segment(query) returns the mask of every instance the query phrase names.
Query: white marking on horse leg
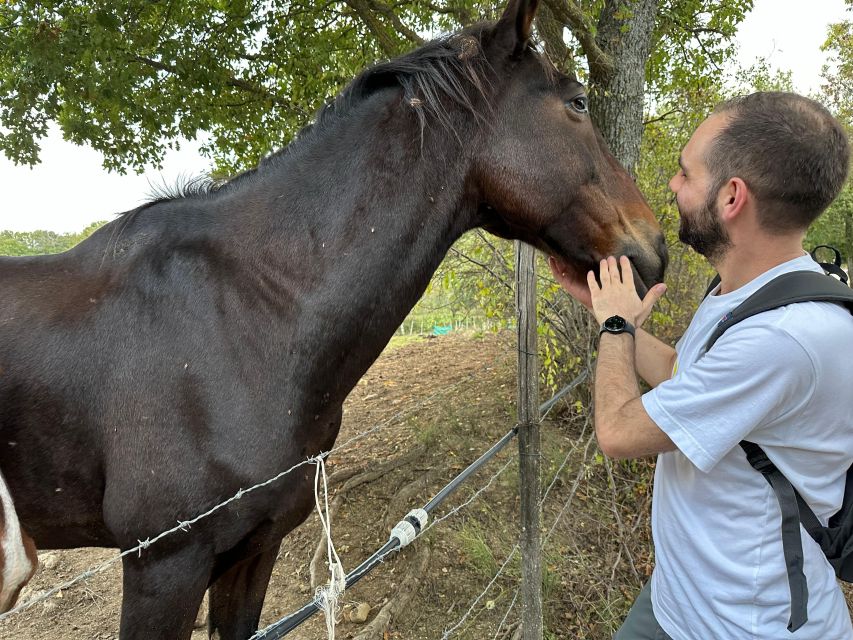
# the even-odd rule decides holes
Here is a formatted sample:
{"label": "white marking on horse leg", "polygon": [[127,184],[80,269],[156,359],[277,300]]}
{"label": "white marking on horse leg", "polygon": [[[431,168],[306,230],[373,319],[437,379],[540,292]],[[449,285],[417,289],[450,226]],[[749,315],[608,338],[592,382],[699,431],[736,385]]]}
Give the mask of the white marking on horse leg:
{"label": "white marking on horse leg", "polygon": [[199,629],[207,626],[208,622],[209,608],[209,592],[206,592],[201,604],[194,623],[194,628]]}
{"label": "white marking on horse leg", "polygon": [[[0,575],[0,613],[8,611],[14,604],[20,591],[33,575],[37,566],[37,560],[33,559],[35,554],[34,546],[29,554],[25,541],[9,490],[1,474],[0,476],[0,500],[3,512],[3,525],[0,529],[0,553],[3,557],[2,568]],[[32,542],[27,540],[32,547]]]}

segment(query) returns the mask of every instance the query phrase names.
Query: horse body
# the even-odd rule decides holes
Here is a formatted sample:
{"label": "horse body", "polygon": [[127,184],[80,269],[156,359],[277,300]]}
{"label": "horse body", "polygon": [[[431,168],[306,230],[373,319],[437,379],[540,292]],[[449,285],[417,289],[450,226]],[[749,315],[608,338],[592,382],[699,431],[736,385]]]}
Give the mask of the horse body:
{"label": "horse body", "polygon": [[[330,201],[326,190],[298,199],[279,187],[256,197],[276,205],[244,208],[237,216],[228,198],[194,203],[200,212],[174,210],[193,206],[183,201],[163,202],[104,227],[83,245],[59,257],[2,259],[0,293],[18,303],[0,311],[4,339],[0,362],[11,362],[0,388],[3,435],[17,443],[3,451],[0,463],[21,484],[23,461],[42,455],[40,469],[32,469],[40,500],[18,508],[40,546],[63,546],[50,531],[85,524],[85,518],[56,523],[51,505],[82,503],[93,483],[109,496],[119,475],[148,506],[166,500],[163,517],[152,528],[173,524],[176,513],[190,514],[206,501],[188,494],[185,504],[174,504],[170,468],[176,477],[197,473],[191,462],[198,457],[219,459],[230,474],[233,490],[325,449],[292,446],[308,433],[328,446],[334,439],[342,401],[377,355],[422,292],[449,245],[470,224],[451,221],[457,212],[434,210],[419,216],[388,198],[377,204],[379,189],[402,198],[408,176],[399,177],[392,183],[361,185],[350,203]],[[140,537],[139,520],[134,520],[130,539],[120,534],[126,525],[91,532],[86,544],[129,545]],[[285,177],[300,158],[288,158],[281,168]],[[159,223],[181,219],[181,233]],[[48,488],[43,476],[66,479]],[[221,496],[223,477],[219,474],[214,494]],[[371,252],[356,252],[351,247],[371,245]],[[366,196],[375,201],[368,206],[357,202]]]}
{"label": "horse body", "polygon": [[[252,203],[220,193],[216,197],[160,202],[105,226],[76,248],[60,256],[0,259],[0,295],[17,302],[0,310],[0,428],[5,446],[0,443],[0,466],[13,480],[12,493],[26,497],[17,510],[39,548],[98,546],[129,548],[249,486],[332,447],[340,425],[341,403],[379,353],[421,294],[451,243],[474,223],[475,208],[444,194],[461,192],[453,163],[419,188],[435,196],[411,195],[414,181],[428,181],[416,165],[411,174],[382,173],[365,182],[360,160],[348,156],[326,168],[339,182],[307,193],[291,175],[303,159],[296,153],[282,159],[272,187],[255,189]],[[241,542],[256,531],[261,548],[269,548],[307,516],[313,505],[313,467],[305,467],[178,535],[163,540],[142,555],[169,559],[172,546],[204,546],[192,562],[210,566],[201,590],[221,572],[215,559],[240,555]],[[415,210],[433,197],[428,211]]]}
{"label": "horse body", "polygon": [[[464,90],[471,104],[459,104],[459,93],[440,95],[442,126],[424,130],[420,104],[405,97],[415,57],[366,73],[289,148],[217,190],[146,205],[103,227],[74,249],[58,256],[0,259],[0,401],[0,463],[24,527],[40,548],[103,546],[130,548],[250,486],[332,447],[340,427],[342,403],[423,292],[448,248],[466,230],[478,226],[531,242],[583,270],[608,253],[622,249],[634,258],[641,280],[650,285],[661,276],[666,257],[653,218],[629,178],[607,154],[588,122],[565,114],[565,99],[580,95],[577,82],[554,80],[533,51],[523,49],[536,3],[513,1],[498,26],[486,25],[425,51],[464,65],[473,43],[490,75]],[[198,523],[125,558],[121,638],[188,638],[204,590],[211,587],[209,631],[227,639],[248,637],[255,630],[280,540],[311,513],[313,467],[303,466],[263,490],[252,492]],[[512,83],[486,96],[483,88],[512,71]],[[473,104],[488,101],[491,121],[485,125]],[[530,104],[548,88],[550,99]]]}

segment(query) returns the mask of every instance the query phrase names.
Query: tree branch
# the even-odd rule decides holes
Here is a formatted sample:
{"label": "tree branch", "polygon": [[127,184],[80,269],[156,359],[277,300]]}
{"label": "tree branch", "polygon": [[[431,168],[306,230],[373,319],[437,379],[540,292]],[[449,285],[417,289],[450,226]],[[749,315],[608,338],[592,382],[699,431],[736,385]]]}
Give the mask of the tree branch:
{"label": "tree branch", "polygon": [[545,45],[545,53],[558,70],[565,73],[576,76],[576,69],[575,62],[563,39],[563,22],[555,17],[547,3],[542,5],[536,19],[537,31]]}
{"label": "tree branch", "polygon": [[591,75],[605,77],[612,74],[614,64],[612,59],[596,42],[593,25],[589,18],[574,0],[544,0],[546,4],[556,18],[565,24],[580,43],[588,59]]}
{"label": "tree branch", "polygon": [[[229,75],[226,80],[227,85],[261,97],[268,100],[277,105],[299,113],[305,115],[301,109],[296,108],[291,104],[277,95],[258,85]],[[155,60],[143,56],[131,55],[130,59],[155,69],[162,71],[181,77],[183,76],[177,67]]]}
{"label": "tree branch", "polygon": [[442,7],[433,2],[426,2],[425,5],[433,13],[453,16],[461,26],[470,24],[475,21],[474,15],[469,11],[461,7],[456,8],[450,7]]}
{"label": "tree branch", "polygon": [[664,120],[674,113],[683,113],[683,109],[675,108],[661,115],[644,121],[643,126],[648,125],[652,123]]}
{"label": "tree branch", "polygon": [[425,41],[418,34],[405,25],[388,5],[378,0],[368,0],[373,8],[384,16],[393,25],[397,32],[414,44],[418,46],[422,45]]}
{"label": "tree branch", "polygon": [[387,56],[392,57],[398,53],[398,45],[390,35],[387,29],[377,17],[375,13],[369,5],[368,0],[345,0],[345,2],[355,13],[377,40],[380,47]]}

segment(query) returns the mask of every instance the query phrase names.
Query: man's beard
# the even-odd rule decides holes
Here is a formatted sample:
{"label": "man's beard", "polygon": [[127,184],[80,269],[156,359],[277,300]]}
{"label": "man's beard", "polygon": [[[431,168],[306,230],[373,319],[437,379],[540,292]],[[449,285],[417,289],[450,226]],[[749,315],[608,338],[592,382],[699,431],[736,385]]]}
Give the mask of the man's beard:
{"label": "man's beard", "polygon": [[717,262],[731,245],[730,239],[716,214],[716,194],[719,189],[711,189],[707,198],[703,205],[694,211],[687,211],[687,216],[676,198],[676,203],[680,216],[679,239],[700,254],[706,257],[712,264]]}

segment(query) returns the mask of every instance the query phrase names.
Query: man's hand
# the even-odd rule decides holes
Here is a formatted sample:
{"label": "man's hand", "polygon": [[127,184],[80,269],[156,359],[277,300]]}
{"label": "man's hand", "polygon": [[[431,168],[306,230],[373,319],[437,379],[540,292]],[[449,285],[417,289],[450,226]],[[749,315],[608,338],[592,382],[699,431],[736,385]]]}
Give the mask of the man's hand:
{"label": "man's hand", "polygon": [[566,291],[594,314],[599,323],[614,315],[620,315],[639,328],[649,316],[654,305],[666,291],[666,286],[661,283],[651,288],[644,299],[640,300],[635,288],[632,269],[628,258],[623,256],[620,260],[622,268],[621,273],[614,257],[601,261],[600,269],[602,285],[600,287],[592,270],[587,273],[585,283],[582,275],[570,266],[553,257],[549,258],[549,265],[553,275],[557,281]]}
{"label": "man's hand", "polygon": [[601,285],[599,286],[593,271],[588,271],[587,278],[593,313],[600,324],[613,315],[620,315],[637,328],[641,327],[650,314],[654,305],[666,291],[666,286],[661,283],[651,288],[642,301],[637,294],[633,278],[633,272],[629,259],[624,256],[620,257],[619,264],[612,256],[600,262],[600,275]]}

